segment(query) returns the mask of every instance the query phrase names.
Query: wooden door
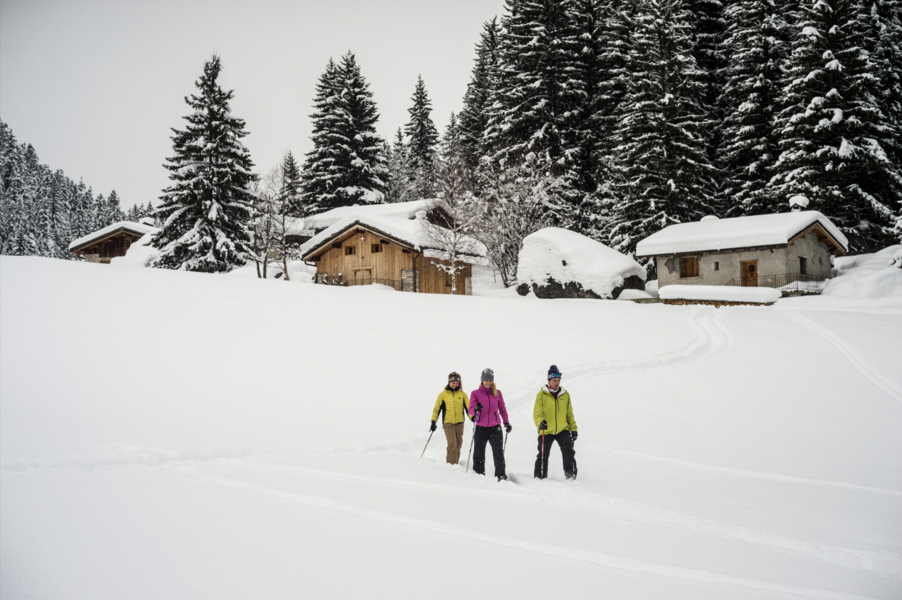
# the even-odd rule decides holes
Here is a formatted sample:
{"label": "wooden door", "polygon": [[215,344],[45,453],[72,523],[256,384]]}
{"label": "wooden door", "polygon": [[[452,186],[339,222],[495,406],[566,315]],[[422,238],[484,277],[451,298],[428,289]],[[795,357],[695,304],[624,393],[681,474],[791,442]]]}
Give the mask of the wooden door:
{"label": "wooden door", "polygon": [[359,269],[354,271],[355,277],[355,281],[360,282],[367,279],[366,283],[371,283],[372,275],[372,269]]}
{"label": "wooden door", "polygon": [[741,272],[742,286],[749,287],[757,287],[759,274],[757,268],[758,260],[748,260],[746,261],[740,261],[741,267]]}

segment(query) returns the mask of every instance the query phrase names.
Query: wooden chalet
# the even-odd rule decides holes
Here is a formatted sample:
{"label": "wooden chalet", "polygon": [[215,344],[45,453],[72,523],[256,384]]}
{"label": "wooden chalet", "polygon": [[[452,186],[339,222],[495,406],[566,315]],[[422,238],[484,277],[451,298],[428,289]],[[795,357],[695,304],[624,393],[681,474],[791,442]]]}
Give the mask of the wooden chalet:
{"label": "wooden chalet", "polygon": [[112,258],[124,256],[132,243],[154,230],[153,226],[130,222],[118,222],[73,241],[69,246],[70,252],[84,256],[87,261],[108,264]]}
{"label": "wooden chalet", "polygon": [[[399,291],[445,294],[452,294],[451,275],[441,270],[438,265],[448,265],[448,262],[433,257],[435,253],[422,246],[418,220],[413,219],[384,217],[359,213],[345,218],[319,233],[302,248],[303,260],[317,268],[316,283],[345,286],[375,284],[387,285]],[[480,262],[484,258],[483,254],[462,256],[456,276],[457,295],[472,295],[472,264]]]}

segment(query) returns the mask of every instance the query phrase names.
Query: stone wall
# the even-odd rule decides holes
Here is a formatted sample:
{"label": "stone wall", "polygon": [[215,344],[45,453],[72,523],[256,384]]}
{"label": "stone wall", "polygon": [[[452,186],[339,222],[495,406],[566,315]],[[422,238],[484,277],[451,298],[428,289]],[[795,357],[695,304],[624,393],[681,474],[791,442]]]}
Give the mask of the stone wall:
{"label": "stone wall", "polygon": [[[584,289],[578,282],[570,282],[562,284],[551,278],[543,285],[532,284],[532,290],[536,296],[543,299],[571,298],[605,299],[591,290]],[[624,289],[631,289],[644,290],[644,281],[637,276],[631,276],[625,279],[622,286],[613,288],[610,298],[617,299]],[[518,285],[517,291],[522,296],[528,295],[530,288],[528,283]]]}

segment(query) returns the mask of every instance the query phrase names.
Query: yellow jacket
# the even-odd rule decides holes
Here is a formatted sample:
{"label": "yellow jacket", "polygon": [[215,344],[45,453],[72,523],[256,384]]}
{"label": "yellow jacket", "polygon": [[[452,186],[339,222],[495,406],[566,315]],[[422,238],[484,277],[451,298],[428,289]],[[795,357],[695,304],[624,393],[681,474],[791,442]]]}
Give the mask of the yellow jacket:
{"label": "yellow jacket", "polygon": [[438,417],[440,412],[442,413],[442,423],[455,424],[464,422],[464,418],[469,410],[469,400],[467,394],[460,389],[453,391],[446,387],[438,396],[432,416],[432,421],[438,421]]}
{"label": "yellow jacket", "polygon": [[534,419],[539,435],[543,434],[540,425],[544,419],[548,427],[546,434],[555,435],[567,430],[573,432],[577,431],[577,425],[574,416],[569,393],[563,387],[559,388],[560,392],[556,398],[549,392],[547,386],[543,386],[537,395],[534,407]]}

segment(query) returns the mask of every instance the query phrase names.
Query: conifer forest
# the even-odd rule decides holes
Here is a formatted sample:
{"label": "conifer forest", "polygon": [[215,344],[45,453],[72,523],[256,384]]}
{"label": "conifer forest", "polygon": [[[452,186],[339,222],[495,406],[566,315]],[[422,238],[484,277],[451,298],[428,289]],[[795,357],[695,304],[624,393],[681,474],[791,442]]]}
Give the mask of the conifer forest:
{"label": "conifer forest", "polygon": [[[409,121],[387,140],[376,133],[380,112],[365,75],[366,57],[349,52],[325,63],[313,98],[298,101],[311,109],[312,131],[285,134],[312,139],[312,149],[295,163],[293,157],[276,168],[288,168],[281,207],[297,218],[352,204],[408,201],[442,195],[443,164],[462,165],[469,203],[484,216],[480,232],[497,266],[530,233],[550,224],[574,230],[628,254],[634,252],[638,241],[667,226],[716,214],[720,218],[789,211],[796,205],[825,213],[849,237],[851,254],[874,252],[902,238],[902,1],[891,0],[507,0],[503,13],[483,25],[472,58],[472,74],[457,111],[447,124],[434,124],[427,80],[410,81]],[[254,130],[230,112],[229,102],[238,91],[222,91],[217,80],[224,63],[214,55],[198,80],[182,130],[173,130],[173,155],[166,158],[171,184],[152,205],[142,199],[124,215],[115,191],[105,196],[41,163],[34,148],[16,141],[10,128],[0,123],[0,251],[5,254],[72,258],[66,250],[71,240],[118,220],[154,216],[160,229],[153,242],[161,253],[154,266],[223,272],[246,262],[261,186],[250,155],[240,140]]]}

